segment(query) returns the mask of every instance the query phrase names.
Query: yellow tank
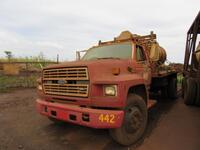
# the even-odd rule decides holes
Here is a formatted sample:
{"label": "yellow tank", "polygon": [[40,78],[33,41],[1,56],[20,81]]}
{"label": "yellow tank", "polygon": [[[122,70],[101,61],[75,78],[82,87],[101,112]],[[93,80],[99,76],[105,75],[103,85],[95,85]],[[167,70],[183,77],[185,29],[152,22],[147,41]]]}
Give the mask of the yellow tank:
{"label": "yellow tank", "polygon": [[[200,63],[200,42],[196,49],[196,56],[198,63]],[[198,51],[198,52],[197,53],[197,51]]]}
{"label": "yellow tank", "polygon": [[157,42],[153,43],[152,43],[149,55],[151,61],[154,62],[159,62],[157,63],[162,64],[166,61],[166,57],[167,57],[165,49],[160,46]]}

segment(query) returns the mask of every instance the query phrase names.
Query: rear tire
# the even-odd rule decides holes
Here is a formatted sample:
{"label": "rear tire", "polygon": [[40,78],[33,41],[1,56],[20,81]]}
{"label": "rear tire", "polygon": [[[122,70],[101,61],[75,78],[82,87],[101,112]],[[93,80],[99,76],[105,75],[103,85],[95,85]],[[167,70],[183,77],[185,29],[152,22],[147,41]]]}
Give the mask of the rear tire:
{"label": "rear tire", "polygon": [[171,78],[169,81],[169,83],[167,89],[169,98],[174,99],[178,98],[177,97],[177,78]]}
{"label": "rear tire", "polygon": [[183,78],[182,83],[182,94],[181,95],[183,99],[184,97],[184,87],[186,83],[184,82],[186,82],[185,78]]}
{"label": "rear tire", "polygon": [[161,92],[161,98],[166,99],[168,98],[168,91],[167,86],[163,86],[165,87],[162,87]]}
{"label": "rear tire", "polygon": [[120,144],[128,146],[129,145],[133,144],[139,140],[143,135],[147,125],[147,108],[146,104],[144,100],[141,96],[134,94],[129,94],[127,99],[127,103],[125,108],[124,109],[124,119],[122,124],[120,128],[112,129],[109,130],[111,136],[114,140]]}
{"label": "rear tire", "polygon": [[200,106],[200,82],[197,81],[196,84],[196,90],[197,88],[196,92],[196,96],[195,105]]}
{"label": "rear tire", "polygon": [[185,80],[184,91],[184,101],[186,105],[193,105],[195,102],[197,90],[197,85],[196,81],[192,78],[189,78]]}

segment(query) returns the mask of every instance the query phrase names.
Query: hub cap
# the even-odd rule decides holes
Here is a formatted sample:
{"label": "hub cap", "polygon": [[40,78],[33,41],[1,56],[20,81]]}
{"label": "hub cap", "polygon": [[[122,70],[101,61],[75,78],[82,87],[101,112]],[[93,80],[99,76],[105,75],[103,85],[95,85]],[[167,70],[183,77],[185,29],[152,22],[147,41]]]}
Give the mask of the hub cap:
{"label": "hub cap", "polygon": [[138,107],[134,106],[129,108],[128,109],[126,113],[126,123],[125,127],[126,131],[130,133],[134,133],[141,128],[143,121],[143,117],[142,113]]}

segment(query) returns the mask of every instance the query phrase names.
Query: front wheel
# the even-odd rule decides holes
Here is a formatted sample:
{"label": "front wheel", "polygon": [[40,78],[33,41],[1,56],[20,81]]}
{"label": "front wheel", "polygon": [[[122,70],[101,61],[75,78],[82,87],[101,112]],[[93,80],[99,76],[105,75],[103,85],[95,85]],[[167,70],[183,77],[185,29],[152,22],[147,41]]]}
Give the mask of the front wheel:
{"label": "front wheel", "polygon": [[128,146],[129,145],[133,144],[139,140],[143,135],[147,125],[147,108],[146,104],[144,100],[141,96],[134,94],[129,94],[127,100],[127,104],[125,108],[124,109],[124,119],[122,124],[120,128],[112,129],[110,129],[110,134],[112,138],[120,144]]}

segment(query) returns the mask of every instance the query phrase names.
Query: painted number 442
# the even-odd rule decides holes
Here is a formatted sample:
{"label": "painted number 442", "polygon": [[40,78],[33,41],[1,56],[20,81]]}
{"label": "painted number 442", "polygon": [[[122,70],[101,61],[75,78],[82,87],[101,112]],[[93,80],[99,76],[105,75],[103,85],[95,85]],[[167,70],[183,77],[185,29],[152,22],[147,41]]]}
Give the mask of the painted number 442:
{"label": "painted number 442", "polygon": [[115,120],[115,115],[111,114],[101,114],[99,116],[99,120],[102,122],[112,123],[111,124],[115,123],[114,118]]}

